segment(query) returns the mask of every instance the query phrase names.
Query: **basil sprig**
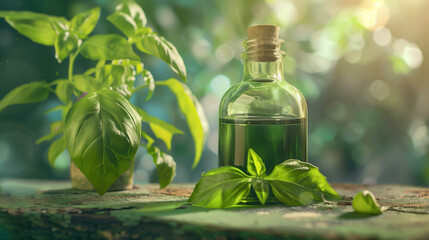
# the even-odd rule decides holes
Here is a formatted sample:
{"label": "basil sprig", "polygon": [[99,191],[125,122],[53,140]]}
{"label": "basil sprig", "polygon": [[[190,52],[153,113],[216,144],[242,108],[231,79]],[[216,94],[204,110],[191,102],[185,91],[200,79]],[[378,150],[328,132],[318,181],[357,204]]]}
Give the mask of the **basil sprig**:
{"label": "basil sprig", "polygon": [[294,159],[287,160],[275,167],[271,174],[267,176],[265,165],[261,158],[252,148],[248,150],[247,168],[248,174],[237,168],[232,166],[226,166],[211,170],[203,174],[199,182],[197,183],[193,192],[188,201],[196,206],[200,206],[208,208],[226,208],[231,207],[239,203],[249,195],[251,188],[253,188],[261,204],[265,204],[268,198],[271,189],[275,197],[280,201],[288,205],[307,205],[315,202],[328,201],[337,201],[342,199],[328,183],[326,177],[321,174],[316,166],[311,164]]}

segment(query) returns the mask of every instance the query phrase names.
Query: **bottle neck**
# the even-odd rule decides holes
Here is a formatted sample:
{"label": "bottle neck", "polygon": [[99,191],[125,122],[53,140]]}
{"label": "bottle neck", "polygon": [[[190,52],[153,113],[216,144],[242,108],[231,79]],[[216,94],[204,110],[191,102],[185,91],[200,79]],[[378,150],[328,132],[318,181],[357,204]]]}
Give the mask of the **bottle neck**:
{"label": "bottle neck", "polygon": [[242,55],[244,67],[243,81],[265,80],[274,81],[283,81],[283,57],[285,52],[280,49],[283,42],[283,40],[278,38],[260,38],[256,39],[250,39],[243,42],[245,50]]}

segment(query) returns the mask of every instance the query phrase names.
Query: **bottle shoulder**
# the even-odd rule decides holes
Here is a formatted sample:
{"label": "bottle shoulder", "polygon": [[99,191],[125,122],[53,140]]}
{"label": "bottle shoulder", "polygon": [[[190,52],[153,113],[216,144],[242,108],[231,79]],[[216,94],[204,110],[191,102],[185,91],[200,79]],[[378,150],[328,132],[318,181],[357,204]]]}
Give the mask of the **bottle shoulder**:
{"label": "bottle shoulder", "polygon": [[243,115],[250,116],[286,116],[294,118],[303,118],[307,116],[307,105],[304,96],[292,85],[285,81],[258,80],[260,81],[243,81],[236,84],[227,91],[222,98],[220,105],[220,118]]}

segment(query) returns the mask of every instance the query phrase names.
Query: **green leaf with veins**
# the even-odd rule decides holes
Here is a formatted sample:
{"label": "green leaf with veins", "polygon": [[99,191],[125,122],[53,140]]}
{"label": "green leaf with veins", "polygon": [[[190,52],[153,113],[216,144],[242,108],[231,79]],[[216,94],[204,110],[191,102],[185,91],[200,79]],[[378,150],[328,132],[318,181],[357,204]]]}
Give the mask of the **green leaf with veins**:
{"label": "green leaf with veins", "polygon": [[37,138],[36,144],[39,144],[45,141],[51,140],[58,135],[62,133],[63,133],[63,121],[61,120],[62,121],[57,121],[52,123],[50,129],[51,129],[49,134],[42,137],[38,139]]}
{"label": "green leaf with veins", "polygon": [[355,211],[360,213],[369,214],[380,214],[388,208],[386,207],[380,207],[373,193],[369,191],[365,190],[360,192],[353,197],[352,206]]}
{"label": "green leaf with veins", "polygon": [[253,176],[263,177],[265,174],[266,170],[265,165],[260,156],[251,148],[250,147],[248,151],[247,164],[247,172]]}
{"label": "green leaf with veins", "polygon": [[68,32],[63,32],[57,35],[54,46],[56,51],[55,56],[58,62],[60,63],[66,58],[70,55],[70,53],[74,51],[78,46],[80,41],[77,35],[73,33],[71,33],[67,31]]}
{"label": "green leaf with veins", "polygon": [[74,89],[74,85],[71,83],[66,79],[61,79],[58,83],[56,87],[55,92],[58,98],[65,104],[69,103],[71,101],[71,97],[73,93]]}
{"label": "green leaf with veins", "polygon": [[126,39],[121,36],[114,34],[106,34],[104,35],[96,35],[89,38],[84,41],[81,47],[81,51],[80,52],[83,57],[93,60],[105,60],[124,59],[128,59],[140,61],[140,58],[134,52],[131,46]]}
{"label": "green leaf with veins", "polygon": [[276,198],[282,202],[288,205],[293,206],[298,206],[311,204],[314,202],[324,201],[320,193],[316,190],[310,189],[298,184],[291,182],[281,180],[273,179],[266,180],[269,181],[272,190]]}
{"label": "green leaf with veins", "polygon": [[19,33],[29,38],[33,41],[40,44],[48,46],[53,46],[58,34],[59,34],[68,28],[68,22],[65,18],[52,16],[36,13],[24,11],[0,11],[0,17],[5,19],[9,25],[16,29]]}
{"label": "green leaf with veins", "polygon": [[197,165],[201,156],[202,152],[204,146],[205,136],[208,131],[208,123],[202,108],[200,104],[196,98],[192,93],[188,87],[179,81],[175,79],[170,79],[163,81],[158,81],[155,83],[156,85],[167,86],[175,94],[179,107],[179,109],[185,117],[192,136],[193,136],[195,148],[195,152],[194,161],[192,167],[193,168]]}
{"label": "green leaf with veins", "polygon": [[136,25],[137,29],[142,28],[146,26],[147,22],[146,16],[142,8],[136,3],[132,1],[127,1],[120,4],[115,8],[116,12],[120,12],[130,16]]}
{"label": "green leaf with veins", "polygon": [[149,125],[157,138],[162,140],[165,144],[168,150],[171,150],[171,143],[172,137],[176,134],[183,134],[183,132],[172,125],[160,119],[150,115],[143,110],[143,109],[136,107],[137,111],[138,112],[140,116],[142,121],[145,122],[149,123]]}
{"label": "green leaf with veins", "polygon": [[91,9],[88,11],[75,15],[70,22],[70,29],[75,33],[76,33],[79,38],[84,39],[92,32],[96,25],[98,21],[100,14],[100,9],[101,8],[98,7]]}
{"label": "green leaf with veins", "polygon": [[174,177],[175,176],[176,164],[172,156],[169,155],[161,151],[160,150],[159,148],[155,147],[147,147],[147,150],[149,154],[153,157],[153,161],[157,169],[158,177],[161,190],[163,188],[164,188],[170,184]]}
{"label": "green leaf with veins", "polygon": [[278,180],[282,181],[296,184],[303,187],[317,192],[321,195],[320,198],[325,199],[331,201],[336,201],[342,199],[335,191],[330,185],[327,181],[325,176],[320,173],[317,167],[311,164],[294,159],[290,159],[276,166],[271,174],[264,179],[269,180]]}
{"label": "green leaf with veins", "polygon": [[66,145],[65,141],[64,136],[60,136],[62,137],[58,139],[51,144],[48,151],[48,159],[51,166],[54,167],[55,165],[55,161],[62,152],[66,149]]}
{"label": "green leaf with veins", "polygon": [[34,82],[26,84],[17,87],[8,93],[0,102],[0,112],[5,108],[11,105],[29,103],[34,103],[43,101],[47,99],[49,94],[49,88],[46,83],[42,82]]}
{"label": "green leaf with veins", "polygon": [[231,207],[237,204],[249,194],[251,186],[251,178],[238,168],[230,166],[220,167],[221,168],[214,169],[202,174],[202,177],[196,185],[194,190],[189,199],[189,202],[196,206],[202,206],[208,208],[224,208]]}
{"label": "green leaf with veins", "polygon": [[173,44],[168,41],[164,38],[160,36],[155,33],[150,33],[148,34],[144,34],[140,36],[136,43],[137,48],[141,51],[148,54],[152,55],[164,61],[170,66],[173,71],[177,73],[182,81],[186,82],[187,77],[186,74],[186,68],[182,58]]}
{"label": "green leaf with veins", "polygon": [[104,89],[97,92],[90,93],[86,96],[75,103],[68,113],[65,120],[64,132],[67,146],[72,160],[92,184],[97,192],[102,195],[106,192],[113,183],[121,174],[129,169],[133,160],[140,142],[141,132],[141,119],[134,107],[130,104],[128,100],[118,93],[109,89]]}

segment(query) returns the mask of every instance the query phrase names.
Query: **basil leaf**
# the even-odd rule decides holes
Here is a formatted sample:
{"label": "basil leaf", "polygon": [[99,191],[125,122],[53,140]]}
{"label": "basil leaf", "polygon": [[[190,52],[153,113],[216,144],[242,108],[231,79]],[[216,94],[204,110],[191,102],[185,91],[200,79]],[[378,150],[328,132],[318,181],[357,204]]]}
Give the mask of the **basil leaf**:
{"label": "basil leaf", "polygon": [[133,18],[129,15],[123,12],[116,12],[106,18],[113,24],[128,37],[132,37],[134,36],[137,29],[137,26]]}
{"label": "basil leaf", "polygon": [[92,184],[99,194],[103,195],[120,175],[129,169],[139,145],[141,133],[141,121],[140,117],[133,106],[120,94],[108,89],[104,89],[97,92],[90,93],[75,103],[66,116],[64,130],[67,145],[71,158],[82,172]]}
{"label": "basil leaf", "polygon": [[122,3],[116,7],[116,12],[120,12],[124,13],[132,18],[138,29],[146,26],[147,22],[147,20],[144,12],[140,6],[137,3],[130,1]]}
{"label": "basil leaf", "polygon": [[93,92],[98,90],[101,89],[100,83],[97,82],[95,78],[90,76],[84,75],[74,75],[73,78],[73,84],[76,89],[82,92]]}
{"label": "basil leaf", "polygon": [[182,81],[186,82],[186,68],[184,64],[183,60],[175,47],[168,41],[162,37],[157,35],[156,33],[150,33],[148,34],[142,35],[140,39],[136,43],[137,48],[141,51],[159,58],[165,62],[170,66],[172,70],[178,74]]}
{"label": "basil leaf", "polygon": [[173,135],[178,134],[183,134],[183,132],[172,125],[162,120],[150,115],[147,113],[142,109],[137,107],[136,109],[140,116],[142,121],[145,122],[149,123],[149,125],[157,138],[161,139],[165,144],[168,150],[171,150],[171,142]]}
{"label": "basil leaf", "polygon": [[71,97],[73,93],[74,89],[74,86],[66,79],[64,79],[59,81],[56,87],[55,92],[59,99],[65,104],[66,104],[71,101]]}
{"label": "basil leaf", "polygon": [[360,192],[353,198],[352,205],[353,208],[356,212],[368,214],[381,214],[384,209],[381,209],[373,193],[369,191],[365,190]]}
{"label": "basil leaf", "polygon": [[36,144],[40,144],[42,142],[46,141],[51,140],[58,135],[62,133],[63,133],[63,121],[56,121],[51,124],[50,133],[50,134],[44,136],[38,139],[37,138]]}
{"label": "basil leaf", "polygon": [[276,198],[282,202],[288,205],[295,206],[307,205],[312,203],[315,201],[319,202],[323,200],[321,194],[316,190],[310,189],[298,184],[281,180],[267,179]]}
{"label": "basil leaf", "polygon": [[[147,148],[151,147],[154,142],[155,142],[153,138],[149,136],[146,132],[143,131],[141,132],[142,138],[146,139],[147,143],[143,146],[146,146]],[[143,145],[142,143],[141,145]]]}
{"label": "basil leaf", "polygon": [[107,34],[105,35],[96,35],[91,37],[84,41],[81,47],[81,53],[83,57],[93,60],[103,60],[126,59],[136,60],[140,61],[140,58],[133,51],[132,47],[125,38],[115,34]]}
{"label": "basil leaf", "polygon": [[188,201],[194,205],[209,208],[225,208],[233,206],[238,203],[249,194],[251,185],[251,178],[236,167],[226,166],[214,169],[202,174],[202,177],[196,185],[195,188]]}
{"label": "basil leaf", "polygon": [[159,150],[159,148],[155,147],[148,147],[147,150],[149,154],[153,157],[153,161],[155,165],[157,168],[158,177],[161,190],[163,188],[164,188],[170,184],[174,177],[175,176],[176,164],[172,156],[169,155]]}
{"label": "basil leaf", "polygon": [[321,174],[316,166],[308,163],[293,159],[291,159],[283,162],[275,167],[273,171],[266,179],[274,180],[278,180],[291,183],[294,183],[303,187],[319,192],[324,200],[334,201],[342,199],[335,191],[330,185],[327,181],[326,177]]}
{"label": "basil leaf", "polygon": [[66,145],[64,137],[62,135],[62,137],[53,142],[50,146],[48,152],[48,159],[51,166],[54,167],[55,162],[58,156],[66,149]]}
{"label": "basil leaf", "polygon": [[167,86],[175,95],[177,99],[180,111],[182,112],[185,117],[192,136],[193,136],[195,147],[195,155],[193,164],[191,168],[195,168],[198,163],[202,153],[205,139],[205,135],[208,130],[208,123],[200,104],[196,98],[187,86],[175,79],[168,79],[168,80],[156,82],[156,85]]}
{"label": "basil leaf", "polygon": [[29,38],[33,41],[40,44],[49,46],[53,46],[55,42],[57,35],[63,30],[68,28],[68,21],[61,17],[57,17],[41,14],[31,12],[21,11],[0,11],[0,17],[5,18],[6,21],[21,34]]}
{"label": "basil leaf", "polygon": [[79,39],[77,35],[69,32],[62,32],[56,36],[55,43],[54,42],[55,52],[56,50],[55,56],[58,62],[61,63],[61,61],[68,57],[70,53],[76,49],[77,49],[79,43]]}
{"label": "basil leaf", "polygon": [[250,147],[248,151],[247,164],[247,172],[253,176],[258,176],[262,177],[265,176],[266,169],[264,164],[260,156],[251,148]]}
{"label": "basil leaf", "polygon": [[155,89],[155,82],[153,76],[149,70],[144,69],[142,73],[143,79],[147,85],[148,87],[148,95],[145,100],[146,101],[148,101],[152,96]]}
{"label": "basil leaf", "polygon": [[0,102],[0,112],[5,108],[11,105],[29,103],[41,102],[47,99],[49,94],[49,87],[43,82],[34,82],[22,85],[14,89],[7,94]]}
{"label": "basil leaf", "polygon": [[265,180],[260,178],[253,178],[251,184],[256,193],[258,198],[263,205],[265,204],[268,198],[270,190],[270,187],[268,181]]}
{"label": "basil leaf", "polygon": [[76,33],[79,38],[84,39],[92,32],[95,27],[100,15],[100,9],[101,8],[98,7],[91,9],[88,11],[75,15],[70,22],[70,27],[72,31]]}

